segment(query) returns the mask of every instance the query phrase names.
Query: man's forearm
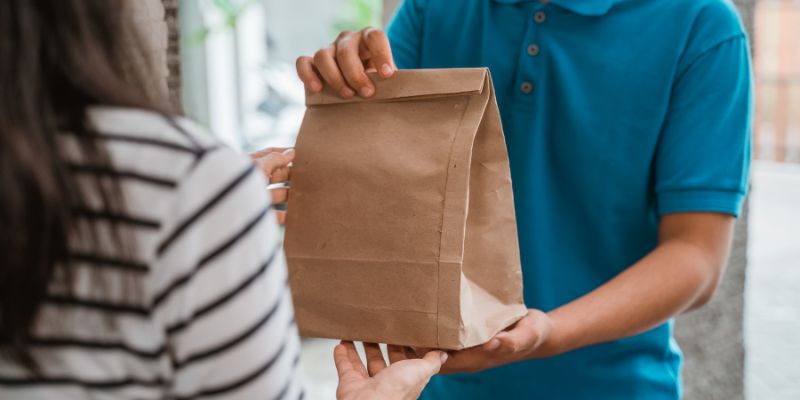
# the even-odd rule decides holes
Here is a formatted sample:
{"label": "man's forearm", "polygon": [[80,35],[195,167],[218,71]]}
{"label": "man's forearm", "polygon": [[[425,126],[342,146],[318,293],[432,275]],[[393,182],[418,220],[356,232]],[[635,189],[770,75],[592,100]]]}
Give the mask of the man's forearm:
{"label": "man's forearm", "polygon": [[593,344],[615,340],[641,333],[656,326],[681,313],[700,306],[709,300],[716,287],[728,252],[729,234],[724,239],[721,251],[712,251],[700,244],[678,238],[664,241],[651,253],[615,278],[588,294],[549,313],[554,323],[553,333],[543,352],[557,354]]}

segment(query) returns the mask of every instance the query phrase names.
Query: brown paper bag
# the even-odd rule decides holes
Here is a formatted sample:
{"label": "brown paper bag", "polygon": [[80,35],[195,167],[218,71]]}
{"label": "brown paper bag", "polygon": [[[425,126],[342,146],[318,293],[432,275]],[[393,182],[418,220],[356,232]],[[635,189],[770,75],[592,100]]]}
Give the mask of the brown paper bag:
{"label": "brown paper bag", "polygon": [[373,99],[340,99],[330,88],[307,98],[307,110],[297,143],[288,210],[285,246],[298,326],[302,335],[445,349],[460,349],[482,344],[524,315],[520,262],[509,164],[491,79],[487,69],[401,70],[389,81],[373,77],[378,91]]}

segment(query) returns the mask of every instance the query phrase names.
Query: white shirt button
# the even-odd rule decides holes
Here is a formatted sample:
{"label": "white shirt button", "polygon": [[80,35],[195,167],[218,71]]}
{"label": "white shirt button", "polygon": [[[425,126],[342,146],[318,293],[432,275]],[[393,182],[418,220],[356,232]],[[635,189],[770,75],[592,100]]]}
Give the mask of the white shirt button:
{"label": "white shirt button", "polygon": [[543,11],[537,11],[534,15],[534,20],[535,22],[540,24],[546,21],[546,13]]}
{"label": "white shirt button", "polygon": [[531,56],[536,56],[540,53],[540,49],[538,45],[536,44],[530,44],[527,48],[527,53]]}
{"label": "white shirt button", "polygon": [[522,83],[520,89],[522,93],[526,94],[530,94],[533,90],[533,85],[531,82],[527,81],[526,81]]}

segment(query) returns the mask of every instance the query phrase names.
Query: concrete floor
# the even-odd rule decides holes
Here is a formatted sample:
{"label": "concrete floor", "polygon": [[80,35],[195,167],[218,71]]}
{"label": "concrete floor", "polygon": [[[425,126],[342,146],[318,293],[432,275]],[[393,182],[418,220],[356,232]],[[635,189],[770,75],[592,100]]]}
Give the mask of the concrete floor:
{"label": "concrete floor", "polygon": [[337,382],[337,375],[333,361],[333,348],[339,342],[330,340],[316,339],[307,339],[303,341],[303,346],[301,363],[306,383],[306,399],[311,400],[335,400],[335,394]]}
{"label": "concrete floor", "polygon": [[767,400],[800,399],[800,164],[777,164],[761,162],[754,165],[749,244],[749,263],[747,275],[745,336],[746,344],[746,388],[749,400]]}
{"label": "concrete floor", "polygon": [[[769,400],[800,399],[800,165],[758,162],[754,165],[749,244],[750,258],[747,281],[745,334],[747,347],[746,376],[747,398],[753,400]],[[308,400],[335,400],[336,374],[332,360],[332,351],[335,341],[319,340],[306,340],[303,345],[303,368],[306,378]]]}

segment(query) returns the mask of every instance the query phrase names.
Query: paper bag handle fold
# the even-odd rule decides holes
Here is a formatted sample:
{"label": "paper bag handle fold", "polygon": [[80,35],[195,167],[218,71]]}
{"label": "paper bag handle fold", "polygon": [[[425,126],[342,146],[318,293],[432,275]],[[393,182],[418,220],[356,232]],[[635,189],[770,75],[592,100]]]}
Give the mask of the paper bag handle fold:
{"label": "paper bag handle fold", "polygon": [[310,107],[324,105],[374,101],[388,101],[415,98],[455,96],[460,95],[478,94],[482,92],[488,72],[488,68],[463,68],[459,69],[432,69],[398,70],[392,78],[382,79],[374,73],[367,74],[376,85],[376,94],[368,99],[357,97],[346,99],[340,97],[338,93],[326,85],[322,92],[308,95],[306,99],[306,105]]}

